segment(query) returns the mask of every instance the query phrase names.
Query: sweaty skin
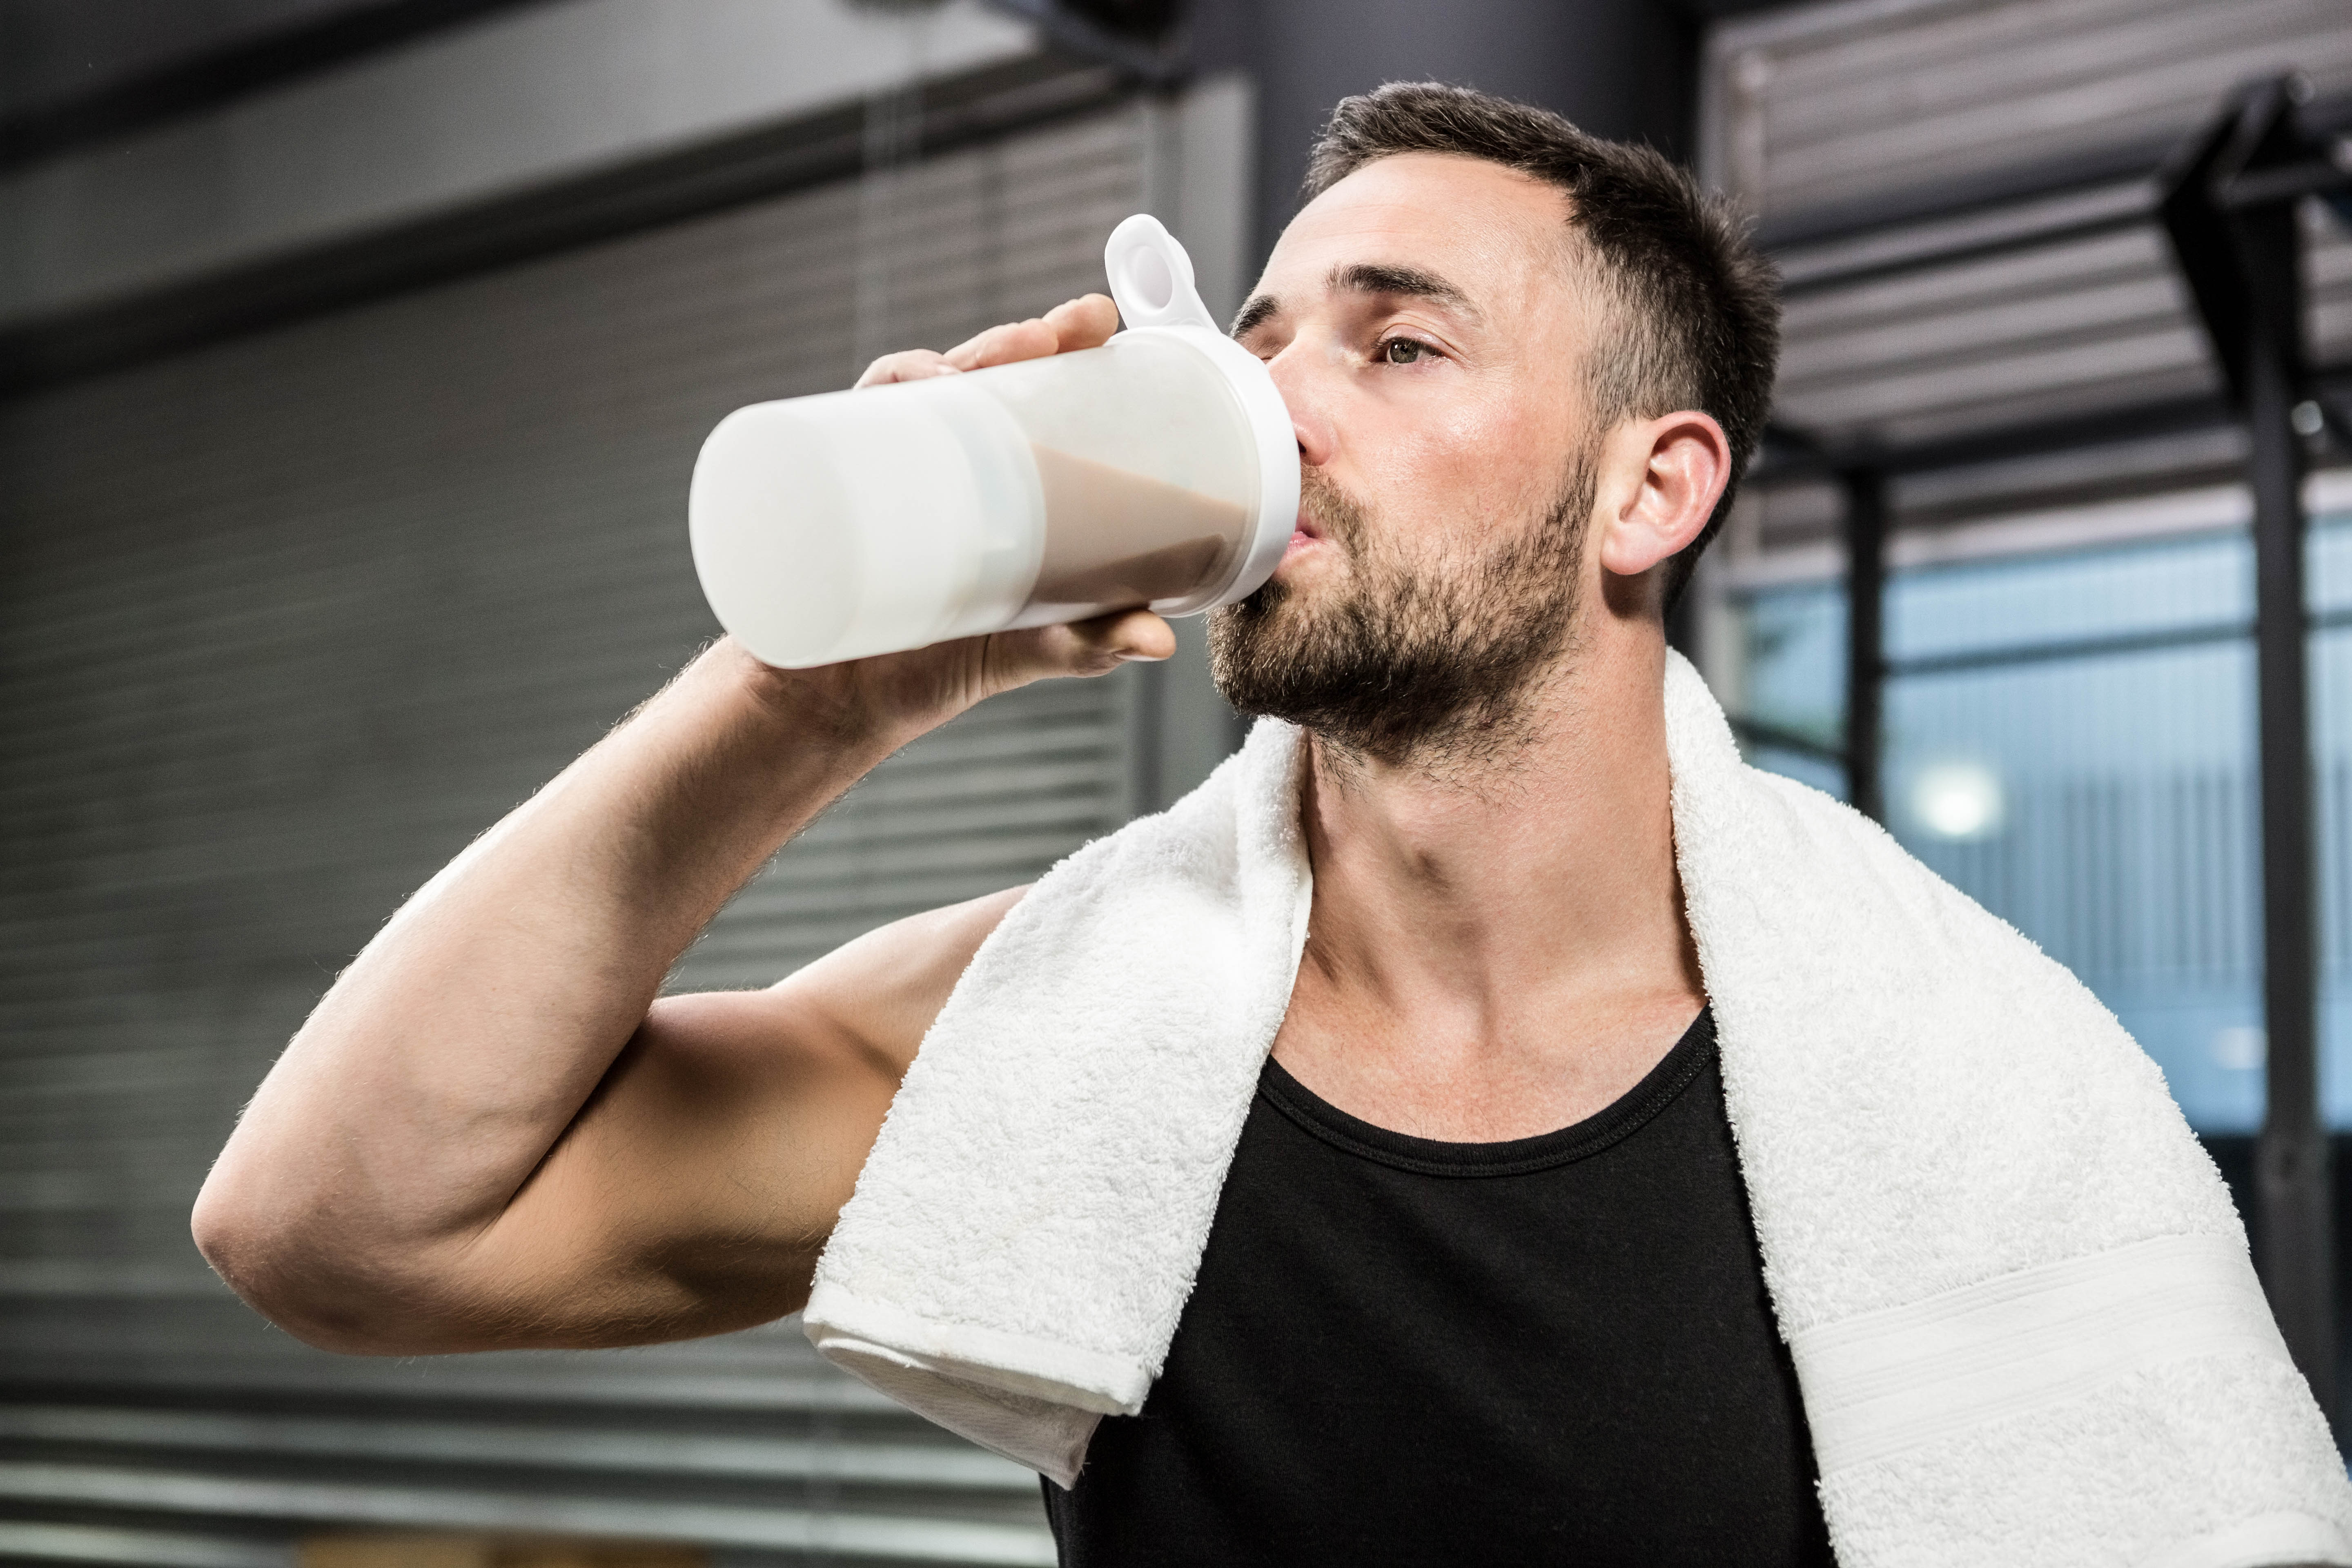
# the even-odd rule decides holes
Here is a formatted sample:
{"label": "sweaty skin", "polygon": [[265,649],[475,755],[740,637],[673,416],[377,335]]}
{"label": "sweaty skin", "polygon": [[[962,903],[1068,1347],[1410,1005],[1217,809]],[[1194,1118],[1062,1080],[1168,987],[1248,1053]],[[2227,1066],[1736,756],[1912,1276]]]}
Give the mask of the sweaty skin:
{"label": "sweaty skin", "polygon": [[[1166,623],[1142,611],[804,671],[769,669],[726,639],[424,887],[341,975],[265,1079],[199,1196],[193,1227],[205,1257],[248,1301],[301,1339],[338,1351],[386,1354],[654,1342],[742,1328],[794,1311],[906,1067],[971,956],[1023,889],[918,916],[864,936],[766,991],[658,998],[663,975],[731,892],[828,804],[894,750],[1000,690],[1172,652]],[[1729,474],[1727,443],[1712,418],[1683,411],[1603,432],[1575,649],[1536,691],[1532,739],[1507,770],[1472,776],[1316,753],[1306,815],[1317,888],[1307,956],[1276,1053],[1308,1086],[1363,1119],[1430,1137],[1505,1139],[1564,1124],[1612,1100],[1668,1049],[1700,1002],[1673,864],[1663,731],[1661,563],[1699,533]],[[1601,318],[1563,258],[1564,197],[1534,181],[1476,160],[1415,153],[1377,161],[1326,191],[1285,232],[1239,335],[1268,363],[1294,416],[1302,459],[1364,506],[1372,524],[1435,570],[1471,531],[1524,525],[1589,422],[1580,375]],[[938,375],[1101,343],[1116,325],[1109,300],[1092,295],[950,350],[886,356],[860,384]],[[1349,563],[1306,518],[1280,572],[1308,602]],[[1444,282],[1435,294],[1392,287],[1406,274]]]}

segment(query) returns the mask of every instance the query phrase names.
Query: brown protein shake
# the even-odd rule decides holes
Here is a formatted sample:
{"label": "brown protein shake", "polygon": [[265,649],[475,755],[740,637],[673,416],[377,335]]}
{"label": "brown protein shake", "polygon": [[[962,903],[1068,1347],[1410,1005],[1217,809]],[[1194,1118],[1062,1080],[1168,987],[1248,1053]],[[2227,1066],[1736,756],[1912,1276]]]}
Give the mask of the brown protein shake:
{"label": "brown protein shake", "polygon": [[1086,606],[1091,614],[1177,598],[1199,592],[1229,565],[1251,523],[1245,506],[1034,443],[1031,447],[1043,485],[1045,514],[1044,561],[1028,608]]}

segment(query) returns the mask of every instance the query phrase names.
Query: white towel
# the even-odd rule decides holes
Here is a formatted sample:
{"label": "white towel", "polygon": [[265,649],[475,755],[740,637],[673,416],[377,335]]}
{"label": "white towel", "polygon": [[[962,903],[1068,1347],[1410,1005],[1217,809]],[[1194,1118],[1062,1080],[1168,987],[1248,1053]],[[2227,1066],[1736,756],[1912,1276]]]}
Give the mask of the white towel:
{"label": "white towel", "polygon": [[[1665,694],[1677,862],[1719,1042],[1724,1086],[1778,1322],[1796,1361],[1838,1560],[1847,1568],[2352,1565],[2352,1485],[2263,1302],[2228,1194],[2147,1059],[2107,1011],[2062,967],[1907,856],[1881,828],[1816,791],[1747,767],[1697,673],[1673,658]],[[1286,1006],[1305,933],[1312,884],[1297,825],[1299,732],[1270,720],[1193,795],[1075,854],[1043,879],[982,947],[922,1046],[820,1265],[805,1323],[820,1352],[919,1413],[1070,1486],[1100,1414],[1137,1412],[1165,1360],[1263,1063]]]}

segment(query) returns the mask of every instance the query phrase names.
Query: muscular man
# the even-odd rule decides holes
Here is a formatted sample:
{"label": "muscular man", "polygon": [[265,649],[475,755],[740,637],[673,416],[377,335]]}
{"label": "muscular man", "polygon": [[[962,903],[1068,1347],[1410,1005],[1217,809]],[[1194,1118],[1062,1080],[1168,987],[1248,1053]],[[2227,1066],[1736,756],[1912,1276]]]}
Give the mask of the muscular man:
{"label": "muscular man", "polygon": [[[1234,331],[1269,367],[1294,416],[1305,497],[1289,552],[1270,584],[1212,626],[1219,688],[1237,708],[1303,725],[1308,750],[1299,816],[1314,879],[1307,947],[1164,1370],[1139,1415],[1105,1420],[1074,1488],[1047,1492],[1066,1562],[1826,1563],[1805,1407],[1763,1283],[1676,866],[1664,716],[1664,615],[1760,432],[1774,374],[1778,310],[1771,277],[1726,213],[1654,153],[1591,140],[1553,116],[1456,89],[1398,86],[1342,105],[1318,148],[1308,191]],[[726,640],[422,888],[340,978],[264,1082],[200,1197],[194,1227],[205,1254],[249,1302],[310,1343],[362,1354],[631,1344],[722,1332],[794,1312],[910,1061],[981,944],[1025,895],[1021,888],[877,930],[761,993],[659,997],[664,973],[731,893],[827,805],[895,749],[1001,690],[1170,654],[1171,628],[1140,611],[803,671],[767,668]],[[886,357],[865,384],[944,374],[1101,343],[1117,323],[1093,295],[958,347]]]}

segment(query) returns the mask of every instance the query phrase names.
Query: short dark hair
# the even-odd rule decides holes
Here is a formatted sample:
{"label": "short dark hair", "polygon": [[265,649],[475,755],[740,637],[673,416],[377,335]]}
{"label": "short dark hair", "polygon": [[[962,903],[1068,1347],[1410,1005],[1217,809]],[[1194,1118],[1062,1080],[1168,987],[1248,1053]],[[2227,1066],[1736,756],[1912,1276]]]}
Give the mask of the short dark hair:
{"label": "short dark hair", "polygon": [[1764,430],[1776,374],[1780,315],[1777,269],[1750,242],[1747,220],[1724,198],[1703,190],[1690,174],[1648,146],[1612,142],[1589,134],[1559,114],[1472,89],[1434,83],[1393,82],[1339,102],[1310,153],[1302,200],[1311,200],[1355,171],[1382,157],[1418,151],[1465,155],[1504,165],[1560,189],[1570,198],[1570,226],[1597,263],[1597,280],[1623,315],[1623,335],[1605,339],[1590,370],[1596,415],[1606,424],[1696,407],[1718,420],[1730,444],[1733,479],[1702,533],[1669,563],[1664,597],[1671,605],[1729,509],[1737,484]]}

